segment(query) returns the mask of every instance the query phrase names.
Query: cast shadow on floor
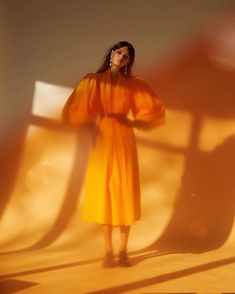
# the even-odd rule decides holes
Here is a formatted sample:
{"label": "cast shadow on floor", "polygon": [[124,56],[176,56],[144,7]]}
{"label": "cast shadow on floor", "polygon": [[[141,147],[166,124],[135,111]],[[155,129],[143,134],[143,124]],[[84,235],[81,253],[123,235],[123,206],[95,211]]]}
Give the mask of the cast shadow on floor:
{"label": "cast shadow on floor", "polygon": [[1,294],[8,294],[17,292],[21,290],[27,289],[34,286],[39,285],[39,283],[32,282],[20,280],[14,279],[5,279],[7,280],[0,281],[0,290]]}

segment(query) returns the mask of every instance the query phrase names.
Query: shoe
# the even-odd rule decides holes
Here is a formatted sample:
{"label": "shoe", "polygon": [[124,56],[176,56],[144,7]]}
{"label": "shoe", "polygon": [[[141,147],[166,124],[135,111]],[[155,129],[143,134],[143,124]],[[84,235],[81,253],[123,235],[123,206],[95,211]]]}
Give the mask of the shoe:
{"label": "shoe", "polygon": [[110,251],[106,253],[103,259],[103,261],[102,266],[106,268],[111,268],[115,267],[115,263],[113,253],[114,252]]}
{"label": "shoe", "polygon": [[131,265],[130,260],[129,262],[128,256],[126,251],[120,251],[119,254],[119,260],[118,262],[119,266],[124,267],[130,267]]}

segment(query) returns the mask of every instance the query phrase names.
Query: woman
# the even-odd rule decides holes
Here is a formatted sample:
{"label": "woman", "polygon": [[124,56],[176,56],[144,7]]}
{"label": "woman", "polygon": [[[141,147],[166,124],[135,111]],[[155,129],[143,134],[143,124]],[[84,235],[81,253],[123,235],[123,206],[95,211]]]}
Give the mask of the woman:
{"label": "woman", "polygon": [[[82,215],[82,220],[95,222],[101,225],[105,243],[105,255],[103,261],[103,267],[115,267],[112,242],[112,227],[120,227],[120,247],[118,265],[125,267],[130,266],[127,251],[128,239],[131,225],[140,218],[140,192],[136,143],[133,128],[148,129],[161,125],[164,121],[164,107],[158,98],[143,80],[132,75],[132,68],[135,57],[135,51],[132,45],[124,40],[112,46],[107,52],[103,64],[97,72],[87,74],[78,84],[66,103],[63,110],[63,120],[73,125],[86,124],[93,127],[94,137],[94,144],[91,150],[85,184],[85,194]],[[133,120],[126,117],[131,110],[133,116]]]}

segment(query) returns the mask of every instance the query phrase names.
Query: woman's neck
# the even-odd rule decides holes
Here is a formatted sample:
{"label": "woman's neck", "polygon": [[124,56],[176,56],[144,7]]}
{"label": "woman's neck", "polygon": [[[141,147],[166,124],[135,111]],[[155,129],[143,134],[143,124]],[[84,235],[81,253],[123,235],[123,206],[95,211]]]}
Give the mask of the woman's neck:
{"label": "woman's neck", "polygon": [[116,81],[117,78],[119,74],[119,69],[114,67],[110,68],[110,69],[112,81]]}

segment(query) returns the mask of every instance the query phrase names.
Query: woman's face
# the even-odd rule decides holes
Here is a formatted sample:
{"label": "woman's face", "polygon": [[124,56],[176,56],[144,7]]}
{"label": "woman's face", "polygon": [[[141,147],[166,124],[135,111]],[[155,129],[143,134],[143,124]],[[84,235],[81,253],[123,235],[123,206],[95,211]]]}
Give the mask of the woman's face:
{"label": "woman's face", "polygon": [[112,50],[111,55],[112,62],[112,66],[114,66],[118,68],[119,69],[128,64],[129,60],[129,53],[127,45],[126,47],[122,47],[118,49],[114,50]]}

